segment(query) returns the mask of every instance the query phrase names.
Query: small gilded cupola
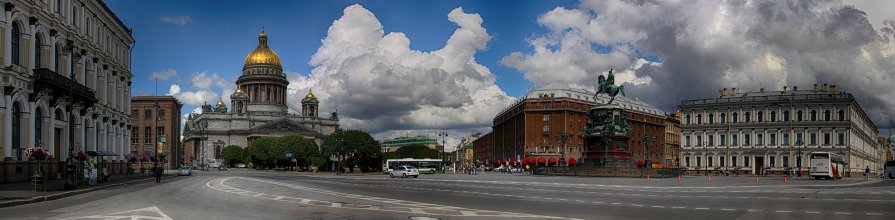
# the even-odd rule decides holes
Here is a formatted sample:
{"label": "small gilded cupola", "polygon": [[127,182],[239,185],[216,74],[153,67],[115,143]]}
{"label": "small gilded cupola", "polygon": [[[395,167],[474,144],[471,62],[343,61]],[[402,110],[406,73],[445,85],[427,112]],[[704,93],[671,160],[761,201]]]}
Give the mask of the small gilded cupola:
{"label": "small gilded cupola", "polygon": [[310,88],[306,96],[302,99],[301,104],[302,102],[302,115],[306,117],[318,117],[318,113],[319,101],[313,93],[311,89]]}

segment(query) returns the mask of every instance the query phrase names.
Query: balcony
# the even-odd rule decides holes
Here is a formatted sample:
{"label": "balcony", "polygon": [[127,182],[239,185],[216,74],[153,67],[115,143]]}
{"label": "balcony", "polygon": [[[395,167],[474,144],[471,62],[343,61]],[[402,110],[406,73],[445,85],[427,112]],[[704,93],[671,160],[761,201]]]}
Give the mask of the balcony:
{"label": "balcony", "polygon": [[34,69],[32,79],[33,79],[36,90],[47,88],[54,91],[54,94],[61,95],[72,93],[74,102],[83,102],[85,108],[89,108],[98,101],[93,90],[84,85],[81,84],[72,79],[61,75],[49,69],[43,68],[38,69]]}

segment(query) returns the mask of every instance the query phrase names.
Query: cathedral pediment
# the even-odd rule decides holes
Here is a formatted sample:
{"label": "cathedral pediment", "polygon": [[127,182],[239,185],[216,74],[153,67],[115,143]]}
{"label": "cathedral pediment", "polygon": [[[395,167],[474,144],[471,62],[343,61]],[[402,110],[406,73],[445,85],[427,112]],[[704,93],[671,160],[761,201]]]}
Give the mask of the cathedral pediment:
{"label": "cathedral pediment", "polygon": [[322,134],[305,126],[300,123],[294,121],[287,118],[282,118],[260,125],[256,126],[250,129],[249,133],[265,133],[272,134],[295,135],[302,135],[309,136],[322,137]]}

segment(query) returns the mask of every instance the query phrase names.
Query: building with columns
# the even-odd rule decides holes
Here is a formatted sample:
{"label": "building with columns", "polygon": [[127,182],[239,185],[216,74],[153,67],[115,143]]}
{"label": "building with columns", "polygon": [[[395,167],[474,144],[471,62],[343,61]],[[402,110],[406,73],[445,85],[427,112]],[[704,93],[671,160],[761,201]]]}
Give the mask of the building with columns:
{"label": "building with columns", "polygon": [[[809,158],[810,152],[831,152],[841,155],[845,158],[847,169],[846,176],[861,176],[866,166],[877,167],[883,152],[878,140],[878,130],[851,93],[837,91],[835,84],[819,86],[815,84],[813,88],[804,90],[794,87],[790,90],[786,87],[781,91],[738,92],[736,88],[719,90],[719,97],[682,101],[680,107],[683,116],[681,120],[681,163],[693,173],[717,173],[726,170],[744,174],[783,174],[790,170],[810,170]],[[873,169],[872,174],[876,175],[879,170]]]}
{"label": "building with columns", "polygon": [[257,48],[246,57],[241,75],[236,81],[237,89],[230,97],[230,110],[221,98],[214,106],[206,104],[201,107],[202,113],[189,115],[183,132],[185,152],[184,157],[196,166],[206,164],[212,159],[220,159],[221,149],[232,144],[245,148],[252,145],[253,140],[263,137],[275,137],[297,135],[310,139],[321,145],[325,137],[335,132],[339,125],[339,120],[336,112],[324,117],[319,116],[319,100],[310,89],[301,102],[301,115],[289,113],[290,106],[287,102],[287,87],[289,83],[283,70],[281,61],[277,55],[268,45],[268,35],[262,30]]}
{"label": "building with columns", "polygon": [[130,149],[131,118],[129,114],[132,76],[131,69],[131,49],[135,43],[131,30],[100,0],[11,0],[4,3],[4,12],[0,17],[0,79],[2,86],[0,104],[0,120],[3,124],[0,139],[0,158],[4,158],[0,166],[0,182],[28,180],[34,168],[24,155],[24,149],[37,145],[49,150],[54,156],[43,172],[49,176],[55,176],[61,171],[70,147],[87,151],[108,151],[118,155],[104,158],[114,173],[126,168],[120,162],[124,161],[124,156]]}

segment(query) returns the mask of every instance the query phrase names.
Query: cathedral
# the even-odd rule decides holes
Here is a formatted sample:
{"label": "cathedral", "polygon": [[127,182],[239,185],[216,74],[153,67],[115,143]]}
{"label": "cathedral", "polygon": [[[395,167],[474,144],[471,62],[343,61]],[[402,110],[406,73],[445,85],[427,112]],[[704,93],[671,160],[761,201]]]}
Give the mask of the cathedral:
{"label": "cathedral", "polygon": [[184,129],[184,155],[182,163],[198,165],[204,164],[213,159],[220,159],[221,149],[232,144],[245,148],[251,145],[254,139],[264,137],[276,137],[298,135],[313,140],[320,146],[326,136],[335,132],[339,125],[338,114],[333,113],[327,117],[320,117],[318,111],[319,101],[310,89],[301,102],[301,115],[291,114],[287,102],[287,88],[289,83],[283,70],[281,61],[277,55],[268,45],[268,36],[262,31],[258,39],[258,47],[245,58],[242,74],[236,81],[237,89],[231,96],[231,109],[220,99],[214,106],[206,104],[201,107],[201,113],[189,115]]}

